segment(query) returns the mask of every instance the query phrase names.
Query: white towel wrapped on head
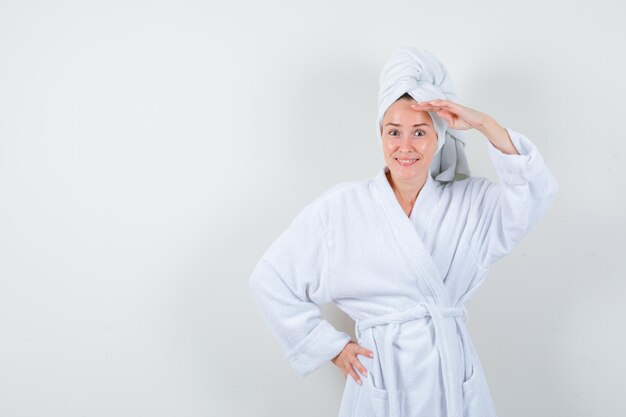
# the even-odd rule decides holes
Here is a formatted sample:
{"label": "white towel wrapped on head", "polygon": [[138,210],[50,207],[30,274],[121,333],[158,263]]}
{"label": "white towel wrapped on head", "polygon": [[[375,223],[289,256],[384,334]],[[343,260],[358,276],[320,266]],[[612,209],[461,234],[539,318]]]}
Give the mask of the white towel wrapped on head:
{"label": "white towel wrapped on head", "polygon": [[[439,99],[457,101],[456,90],[450,78],[444,65],[431,53],[423,49],[406,47],[396,50],[384,66],[380,76],[380,86],[378,98],[377,138],[382,141],[381,133],[383,116],[388,108],[403,94],[408,93],[418,102]],[[463,132],[450,128],[444,118],[440,117],[436,112],[429,111],[438,137],[438,148],[430,167],[431,176],[439,181],[446,182],[471,176],[464,150],[465,140]]]}

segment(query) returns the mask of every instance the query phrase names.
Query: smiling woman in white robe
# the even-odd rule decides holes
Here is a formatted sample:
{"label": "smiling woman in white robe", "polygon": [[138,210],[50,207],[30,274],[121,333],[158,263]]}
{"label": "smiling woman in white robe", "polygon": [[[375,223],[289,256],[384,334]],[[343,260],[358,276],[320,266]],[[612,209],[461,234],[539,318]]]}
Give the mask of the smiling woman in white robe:
{"label": "smiling woman in white robe", "polygon": [[[263,317],[297,373],[303,378],[330,360],[343,371],[346,381],[339,412],[339,417],[497,417],[480,360],[467,331],[465,304],[480,286],[493,263],[510,252],[548,210],[558,191],[558,184],[533,143],[520,132],[500,126],[492,117],[444,98],[453,95],[439,93],[439,100],[414,101],[421,97],[416,88],[403,87],[382,107],[378,124],[385,162],[373,178],[336,184],[307,205],[261,256],[250,277],[250,290]],[[488,151],[499,181],[469,176],[461,146],[448,132],[475,128],[487,138]],[[355,321],[356,342],[321,317],[320,305],[331,301]],[[426,54],[422,49],[409,52]],[[448,176],[451,165],[454,179]]]}

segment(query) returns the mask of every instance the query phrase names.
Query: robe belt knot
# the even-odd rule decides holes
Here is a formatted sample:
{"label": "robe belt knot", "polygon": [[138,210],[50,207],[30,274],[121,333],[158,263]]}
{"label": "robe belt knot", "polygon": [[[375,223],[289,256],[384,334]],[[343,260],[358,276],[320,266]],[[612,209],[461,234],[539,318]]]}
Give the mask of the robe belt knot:
{"label": "robe belt knot", "polygon": [[[365,330],[382,325],[386,326],[383,343],[385,347],[381,362],[387,371],[386,386],[389,396],[390,417],[401,417],[401,409],[395,372],[393,349],[393,344],[398,332],[400,323],[412,320],[430,316],[434,327],[435,343],[441,359],[441,364],[445,394],[446,417],[463,417],[463,402],[461,386],[463,373],[456,366],[454,349],[458,348],[458,343],[456,331],[453,333],[443,320],[447,318],[453,318],[462,317],[466,323],[468,316],[465,306],[456,307],[443,307],[435,304],[422,302],[406,310],[356,321],[355,326],[355,333],[359,342]],[[367,383],[373,386],[368,372]],[[373,339],[376,334],[372,333]]]}

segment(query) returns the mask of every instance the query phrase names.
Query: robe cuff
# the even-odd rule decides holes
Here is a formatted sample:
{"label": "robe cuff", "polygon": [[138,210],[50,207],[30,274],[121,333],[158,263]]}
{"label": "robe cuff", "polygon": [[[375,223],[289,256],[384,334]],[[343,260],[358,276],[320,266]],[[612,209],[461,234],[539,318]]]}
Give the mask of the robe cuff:
{"label": "robe cuff", "polygon": [[285,355],[290,361],[292,366],[300,377],[303,378],[339,354],[351,339],[351,336],[346,333],[336,330],[327,320],[322,319],[318,325],[299,343]]}
{"label": "robe cuff", "polygon": [[541,168],[543,164],[543,160],[536,147],[527,137],[520,133],[509,128],[505,128],[519,154],[508,154],[504,153],[497,148],[487,139],[487,146],[488,152],[499,178],[503,183],[510,184],[524,184],[530,181],[531,177],[536,174],[540,174]]}

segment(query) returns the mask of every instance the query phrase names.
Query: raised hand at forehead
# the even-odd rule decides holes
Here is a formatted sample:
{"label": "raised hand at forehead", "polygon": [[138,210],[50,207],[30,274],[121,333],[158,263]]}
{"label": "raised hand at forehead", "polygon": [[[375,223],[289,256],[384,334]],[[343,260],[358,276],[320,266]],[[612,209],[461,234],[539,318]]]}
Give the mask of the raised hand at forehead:
{"label": "raised hand at forehead", "polygon": [[485,121],[489,116],[479,111],[461,105],[452,101],[443,99],[439,100],[424,101],[412,104],[411,107],[417,111],[433,111],[446,120],[449,127],[459,130],[466,130],[472,128],[477,128],[483,125]]}

